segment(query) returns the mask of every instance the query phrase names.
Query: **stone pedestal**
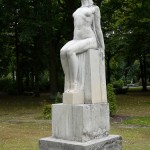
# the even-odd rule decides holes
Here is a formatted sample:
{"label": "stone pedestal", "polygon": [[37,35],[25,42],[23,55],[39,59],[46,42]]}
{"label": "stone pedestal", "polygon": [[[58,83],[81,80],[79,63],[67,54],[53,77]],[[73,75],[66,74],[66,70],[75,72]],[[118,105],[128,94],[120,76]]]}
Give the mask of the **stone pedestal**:
{"label": "stone pedestal", "polygon": [[109,128],[109,106],[106,102],[106,104],[84,104],[78,105],[60,104],[56,104],[52,105],[52,135],[54,138],[67,140],[72,141],[84,142],[99,138],[105,137],[108,136]]}
{"label": "stone pedestal", "polygon": [[52,105],[52,137],[49,137],[40,139],[39,144],[39,150],[121,150],[122,148],[122,139],[120,136],[116,135],[109,135],[109,130],[110,126],[109,119],[109,106],[106,102],[102,104],[80,104],[76,105],[62,104],[56,104]]}
{"label": "stone pedestal", "polygon": [[122,150],[122,138],[120,136],[116,135],[110,135],[110,136],[102,138],[103,139],[97,139],[86,142],[81,143],[81,142],[72,141],[57,139],[51,137],[45,138],[40,139],[39,144],[39,150]]}

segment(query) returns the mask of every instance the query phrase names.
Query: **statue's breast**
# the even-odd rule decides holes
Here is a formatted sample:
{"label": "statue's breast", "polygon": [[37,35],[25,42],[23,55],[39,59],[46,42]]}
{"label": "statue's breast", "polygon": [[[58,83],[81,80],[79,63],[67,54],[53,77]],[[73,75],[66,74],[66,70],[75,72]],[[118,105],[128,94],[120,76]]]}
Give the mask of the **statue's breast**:
{"label": "statue's breast", "polygon": [[93,9],[88,7],[80,7],[82,8],[78,8],[73,14],[74,19],[76,17],[91,17],[93,13]]}

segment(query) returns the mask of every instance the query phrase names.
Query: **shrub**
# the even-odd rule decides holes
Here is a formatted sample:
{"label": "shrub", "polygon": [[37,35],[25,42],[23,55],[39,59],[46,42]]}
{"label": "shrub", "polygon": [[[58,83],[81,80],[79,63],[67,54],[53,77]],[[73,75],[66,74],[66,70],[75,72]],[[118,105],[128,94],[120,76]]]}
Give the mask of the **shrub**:
{"label": "shrub", "polygon": [[112,84],[108,84],[107,87],[107,98],[109,103],[110,111],[110,115],[111,115],[116,112],[116,97],[113,89],[113,85]]}
{"label": "shrub", "polygon": [[16,82],[11,79],[4,78],[6,79],[0,79],[0,90],[6,92],[12,91],[16,89]]}
{"label": "shrub", "polygon": [[123,80],[119,79],[121,80],[118,80],[114,82],[113,83],[114,90],[115,94],[126,94],[128,90],[128,88],[123,88],[124,83]]}
{"label": "shrub", "polygon": [[119,79],[121,80],[114,81],[113,84],[114,89],[115,88],[120,88],[118,89],[122,88],[124,84],[123,80]]}
{"label": "shrub", "polygon": [[58,92],[55,99],[55,103],[62,103],[62,94],[61,96],[60,92]]}
{"label": "shrub", "polygon": [[124,87],[126,88],[114,88],[115,95],[116,94],[126,94],[128,90],[128,87]]}
{"label": "shrub", "polygon": [[51,105],[49,104],[45,104],[43,108],[43,115],[44,119],[51,119]]}

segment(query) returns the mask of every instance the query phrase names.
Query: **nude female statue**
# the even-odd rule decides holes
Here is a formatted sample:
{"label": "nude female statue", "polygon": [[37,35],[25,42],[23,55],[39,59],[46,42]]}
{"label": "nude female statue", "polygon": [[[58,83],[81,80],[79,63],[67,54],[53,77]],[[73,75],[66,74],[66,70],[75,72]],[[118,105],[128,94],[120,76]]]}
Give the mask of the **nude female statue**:
{"label": "nude female statue", "polygon": [[73,14],[74,20],[74,33],[73,40],[70,41],[63,46],[60,52],[61,62],[65,76],[65,80],[66,85],[65,88],[65,92],[76,92],[79,90],[78,86],[80,83],[79,84],[77,80],[78,68],[81,66],[78,62],[77,54],[82,53],[88,50],[89,49],[99,49],[104,50],[104,43],[103,36],[100,24],[100,12],[99,7],[93,4],[93,0],[81,0],[81,7],[76,10]]}

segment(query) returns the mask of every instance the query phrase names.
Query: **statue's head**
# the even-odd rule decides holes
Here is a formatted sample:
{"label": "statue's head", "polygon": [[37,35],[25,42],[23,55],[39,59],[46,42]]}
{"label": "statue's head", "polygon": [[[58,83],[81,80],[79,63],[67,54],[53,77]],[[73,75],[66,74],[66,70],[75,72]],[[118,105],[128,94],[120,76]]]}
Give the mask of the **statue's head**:
{"label": "statue's head", "polygon": [[81,0],[81,3],[84,5],[89,5],[87,6],[92,5],[93,5],[93,0]]}
{"label": "statue's head", "polygon": [[87,0],[89,4],[89,5],[93,5],[93,0]]}

